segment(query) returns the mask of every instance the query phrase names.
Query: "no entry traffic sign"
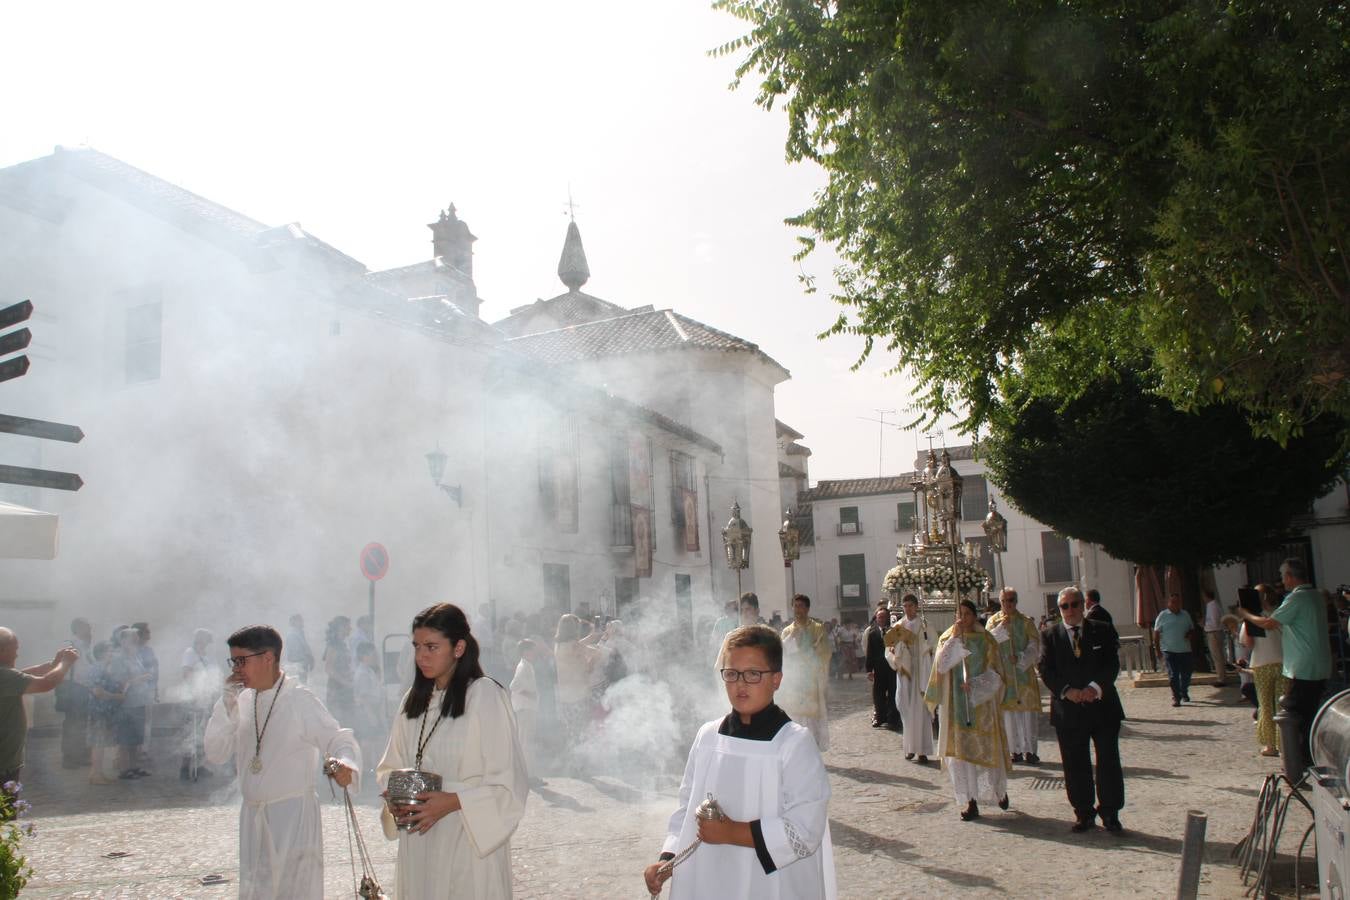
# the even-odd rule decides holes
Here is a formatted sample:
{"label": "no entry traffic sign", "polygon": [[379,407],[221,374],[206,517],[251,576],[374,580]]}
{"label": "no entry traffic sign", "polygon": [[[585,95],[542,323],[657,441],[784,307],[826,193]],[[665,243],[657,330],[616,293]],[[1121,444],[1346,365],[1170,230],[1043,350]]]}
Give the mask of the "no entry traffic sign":
{"label": "no entry traffic sign", "polygon": [[360,554],[360,568],[365,578],[372,582],[380,580],[387,574],[389,566],[389,554],[385,547],[378,543],[370,543],[363,548]]}

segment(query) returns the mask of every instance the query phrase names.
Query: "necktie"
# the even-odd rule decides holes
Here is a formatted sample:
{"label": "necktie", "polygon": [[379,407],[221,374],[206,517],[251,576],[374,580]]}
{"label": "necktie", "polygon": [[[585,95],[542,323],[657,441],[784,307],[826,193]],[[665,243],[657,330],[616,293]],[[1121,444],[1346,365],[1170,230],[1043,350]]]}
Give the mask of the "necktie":
{"label": "necktie", "polygon": [[1071,626],[1073,651],[1075,657],[1081,657],[1081,646],[1079,636],[1079,626]]}

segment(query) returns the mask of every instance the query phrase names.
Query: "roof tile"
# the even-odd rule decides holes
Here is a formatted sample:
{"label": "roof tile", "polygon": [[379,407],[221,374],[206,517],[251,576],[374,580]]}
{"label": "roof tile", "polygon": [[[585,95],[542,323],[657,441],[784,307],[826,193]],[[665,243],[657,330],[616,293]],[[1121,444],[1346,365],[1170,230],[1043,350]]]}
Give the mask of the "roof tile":
{"label": "roof tile", "polygon": [[542,361],[555,364],[608,356],[693,348],[723,351],[761,353],[757,345],[672,311],[667,309],[630,312],[616,317],[510,338],[511,346]]}
{"label": "roof tile", "polygon": [[903,475],[875,478],[818,481],[816,486],[799,494],[801,502],[809,502],[875,495],[908,493],[912,491],[912,484],[918,473],[907,473]]}

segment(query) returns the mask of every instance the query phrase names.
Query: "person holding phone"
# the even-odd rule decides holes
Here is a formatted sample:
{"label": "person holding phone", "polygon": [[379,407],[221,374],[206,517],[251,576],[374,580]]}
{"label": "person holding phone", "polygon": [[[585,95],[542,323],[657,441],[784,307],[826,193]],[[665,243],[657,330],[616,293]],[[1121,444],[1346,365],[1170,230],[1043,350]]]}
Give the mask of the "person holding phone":
{"label": "person holding phone", "polygon": [[18,780],[23,764],[28,727],[22,695],[50,691],[60,684],[79,657],[79,651],[71,647],[61,647],[50,662],[28,667],[22,670],[15,668],[19,649],[19,638],[10,628],[0,627],[0,784]]}

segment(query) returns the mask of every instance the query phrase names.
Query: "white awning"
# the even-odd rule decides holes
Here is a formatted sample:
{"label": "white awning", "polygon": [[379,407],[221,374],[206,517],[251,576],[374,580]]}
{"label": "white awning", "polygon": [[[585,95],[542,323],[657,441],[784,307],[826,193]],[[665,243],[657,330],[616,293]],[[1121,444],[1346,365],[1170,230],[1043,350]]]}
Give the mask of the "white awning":
{"label": "white awning", "polygon": [[0,558],[17,559],[53,559],[57,556],[58,544],[59,520],[58,515],[11,504],[0,502]]}

